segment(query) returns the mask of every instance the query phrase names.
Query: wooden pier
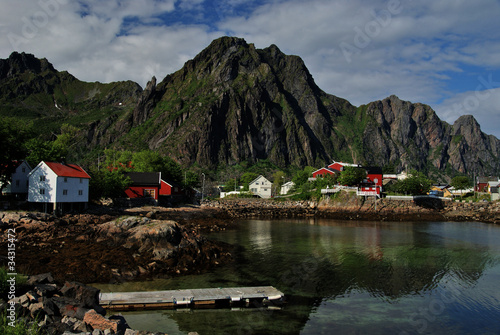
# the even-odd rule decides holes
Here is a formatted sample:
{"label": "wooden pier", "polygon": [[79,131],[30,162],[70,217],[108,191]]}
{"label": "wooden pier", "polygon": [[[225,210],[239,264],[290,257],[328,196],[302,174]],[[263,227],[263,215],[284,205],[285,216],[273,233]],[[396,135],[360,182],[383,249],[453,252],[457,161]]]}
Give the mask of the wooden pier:
{"label": "wooden pier", "polygon": [[248,305],[253,302],[268,304],[281,302],[284,294],[270,285],[262,287],[217,288],[158,291],[128,292],[104,293],[100,293],[100,305],[106,309],[115,310],[165,309],[183,307],[202,307],[222,305],[244,304]]}

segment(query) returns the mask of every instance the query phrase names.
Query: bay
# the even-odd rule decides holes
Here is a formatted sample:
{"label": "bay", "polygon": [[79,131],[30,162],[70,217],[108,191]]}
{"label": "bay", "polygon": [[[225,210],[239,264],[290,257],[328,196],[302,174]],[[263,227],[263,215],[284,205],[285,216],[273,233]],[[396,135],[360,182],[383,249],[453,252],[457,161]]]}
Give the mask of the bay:
{"label": "bay", "polygon": [[208,237],[235,245],[234,262],[204,274],[143,282],[95,286],[105,292],[272,285],[286,294],[286,303],[280,308],[259,308],[192,310],[172,310],[123,313],[132,328],[174,334],[187,334],[192,331],[201,334],[449,334],[500,334],[500,226],[471,222],[366,222],[317,219],[295,220],[246,220],[238,222],[238,228],[212,234]]}

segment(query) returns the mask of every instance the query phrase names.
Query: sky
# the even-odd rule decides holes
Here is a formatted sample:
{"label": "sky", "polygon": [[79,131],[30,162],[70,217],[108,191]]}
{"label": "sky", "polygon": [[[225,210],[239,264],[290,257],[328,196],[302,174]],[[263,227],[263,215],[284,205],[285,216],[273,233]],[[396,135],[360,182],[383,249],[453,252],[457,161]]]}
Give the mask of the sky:
{"label": "sky", "polygon": [[214,40],[222,36],[238,36],[261,49],[275,43],[283,53],[301,56],[320,88],[326,92],[346,99],[357,106],[396,95],[401,99],[430,105],[441,119],[451,124],[462,115],[470,114],[476,118],[484,132],[500,138],[500,0],[308,0],[223,0],[219,1],[187,0],[0,0],[0,58],[8,58],[13,51],[32,53],[39,58],[46,58],[60,71],[66,70],[81,80],[106,82],[132,80],[144,87],[153,75],[160,80],[179,69]]}

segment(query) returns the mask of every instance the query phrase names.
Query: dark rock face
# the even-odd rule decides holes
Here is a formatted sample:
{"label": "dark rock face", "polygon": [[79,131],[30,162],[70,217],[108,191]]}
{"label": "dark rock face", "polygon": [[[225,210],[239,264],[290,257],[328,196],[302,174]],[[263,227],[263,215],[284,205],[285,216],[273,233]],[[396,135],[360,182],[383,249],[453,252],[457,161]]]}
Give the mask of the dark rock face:
{"label": "dark rock face", "polygon": [[120,124],[120,129],[132,130],[140,126],[143,132],[139,137],[148,147],[170,155],[186,165],[196,162],[203,166],[212,167],[262,159],[267,159],[279,166],[322,166],[334,159],[381,166],[391,164],[400,170],[406,167],[427,171],[438,177],[455,170],[464,173],[499,174],[499,139],[483,135],[473,117],[461,117],[453,127],[441,120],[428,105],[403,101],[394,96],[356,108],[347,101],[325,93],[318,88],[300,57],[285,55],[274,45],[261,50],[241,39],[225,37],[216,40],[180,70],[166,77],[158,86],[154,78],[148,85],[129,122]]}
{"label": "dark rock face", "polygon": [[381,165],[391,162],[401,169],[406,166],[428,171],[436,175],[438,171],[443,172],[447,169],[462,173],[479,175],[491,173],[499,174],[500,141],[493,136],[488,136],[481,132],[479,125],[472,116],[462,116],[451,126],[439,119],[435,113],[429,106],[402,101],[394,95],[381,101],[370,103],[367,107],[367,112],[375,121],[372,125],[366,128],[364,143],[369,152],[373,153],[372,162]]}
{"label": "dark rock face", "polygon": [[[452,125],[440,120],[430,106],[403,101],[393,96],[358,107],[352,106],[348,101],[323,92],[315,83],[303,61],[298,57],[283,54],[275,44],[261,50],[239,38],[223,37],[215,40],[177,72],[167,75],[159,84],[154,76],[143,91],[133,82],[103,84],[81,82],[66,72],[57,72],[48,61],[36,59],[33,55],[13,53],[9,59],[0,61],[0,100],[13,109],[26,106],[39,116],[67,115],[87,109],[89,115],[95,115],[95,109],[108,111],[82,126],[82,143],[86,142],[88,148],[116,146],[129,150],[151,149],[170,156],[187,167],[195,163],[202,167],[213,169],[246,161],[253,163],[265,159],[281,167],[294,166],[323,166],[335,159],[367,165],[392,165],[398,170],[408,167],[425,171],[438,179],[445,179],[458,172],[479,175],[500,175],[500,140],[481,132],[480,128],[473,116],[463,116]],[[49,96],[50,106],[35,105],[28,97],[39,92]]]}
{"label": "dark rock face", "polygon": [[[23,319],[28,323],[37,322],[43,333],[56,335],[61,334],[127,334],[136,334],[140,332],[131,330],[123,316],[117,314],[105,318],[106,310],[99,305],[99,290],[76,282],[67,282],[60,288],[54,282],[51,273],[28,277],[27,286],[23,287],[28,292],[12,300],[17,312],[17,317]],[[50,292],[46,291],[45,287],[51,287]],[[150,334],[148,331],[143,334]]]}

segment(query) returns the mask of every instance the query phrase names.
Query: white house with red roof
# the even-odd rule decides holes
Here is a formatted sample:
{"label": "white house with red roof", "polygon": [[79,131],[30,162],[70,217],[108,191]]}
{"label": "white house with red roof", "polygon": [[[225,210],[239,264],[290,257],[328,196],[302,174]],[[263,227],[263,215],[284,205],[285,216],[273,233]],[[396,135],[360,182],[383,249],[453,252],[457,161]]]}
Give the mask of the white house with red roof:
{"label": "white house with red roof", "polygon": [[86,171],[78,165],[72,164],[65,164],[41,161],[29,174],[29,184],[28,201],[34,203],[40,203],[45,204],[45,209],[48,210],[48,205],[51,204],[53,210],[62,209],[65,204],[85,204],[85,207],[89,200],[89,183],[90,177]]}

